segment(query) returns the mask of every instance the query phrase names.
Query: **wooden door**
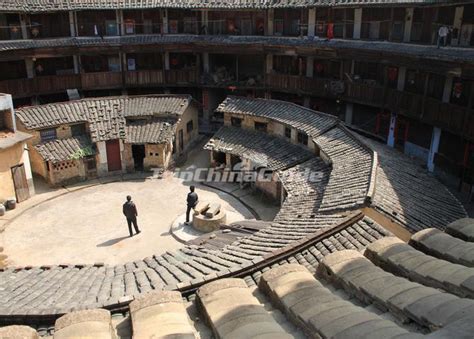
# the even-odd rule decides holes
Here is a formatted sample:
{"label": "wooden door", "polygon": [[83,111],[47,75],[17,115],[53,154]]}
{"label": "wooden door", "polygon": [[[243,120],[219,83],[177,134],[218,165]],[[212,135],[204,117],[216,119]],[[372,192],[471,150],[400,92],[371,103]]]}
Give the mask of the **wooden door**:
{"label": "wooden door", "polygon": [[118,171],[122,169],[120,151],[120,144],[118,139],[114,139],[116,140],[110,140],[106,141],[106,150],[107,156],[108,170],[109,172],[114,171]]}
{"label": "wooden door", "polygon": [[14,184],[17,202],[21,202],[28,199],[30,196],[28,184],[26,176],[25,169],[23,164],[19,165],[11,168]]}
{"label": "wooden door", "polygon": [[182,152],[184,148],[184,141],[183,130],[179,130],[179,148],[180,152]]}

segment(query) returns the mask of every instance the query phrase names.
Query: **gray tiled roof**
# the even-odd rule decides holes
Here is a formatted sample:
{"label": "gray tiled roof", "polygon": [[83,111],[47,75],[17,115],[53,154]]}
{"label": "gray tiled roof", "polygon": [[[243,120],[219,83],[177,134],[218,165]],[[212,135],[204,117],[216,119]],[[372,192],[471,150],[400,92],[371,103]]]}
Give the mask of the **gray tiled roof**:
{"label": "gray tiled roof", "polygon": [[325,131],[338,124],[338,119],[331,115],[311,110],[301,106],[288,102],[276,100],[245,98],[244,97],[228,96],[219,106],[216,111],[230,113],[263,117],[275,120],[279,122],[306,132],[310,136],[315,137],[325,132]]}
{"label": "gray tiled roof", "polygon": [[140,144],[147,143],[156,144],[168,142],[172,140],[176,127],[176,122],[168,119],[143,119],[138,121],[128,122],[126,126],[126,142],[132,144]]}
{"label": "gray tiled roof", "polygon": [[95,155],[96,152],[92,144],[88,138],[84,137],[72,137],[65,139],[58,139],[44,143],[39,144],[35,146],[39,153],[45,161],[49,161],[53,163],[76,159],[80,159],[87,156]]}
{"label": "gray tiled roof", "polygon": [[414,232],[430,227],[444,229],[450,222],[466,217],[467,213],[464,208],[449,190],[415,161],[406,155],[370,139],[363,139],[367,144],[377,152],[379,161],[376,178],[376,187],[374,196],[372,200],[372,206],[376,209],[401,225]]}
{"label": "gray tiled roof", "polygon": [[181,115],[191,102],[191,97],[188,96],[159,95],[155,96],[117,97],[95,98],[23,108],[17,110],[16,115],[25,126],[26,128],[31,130],[58,126],[62,124],[68,124],[78,122],[88,122],[93,142],[125,138],[125,118],[133,116],[164,116],[175,117]]}
{"label": "gray tiled roof", "polygon": [[322,48],[335,50],[343,53],[347,50],[358,50],[390,56],[397,55],[418,58],[457,62],[474,62],[474,50],[470,48],[454,47],[438,48],[434,45],[424,45],[382,41],[373,41],[334,39],[330,40],[314,38],[263,36],[238,36],[166,35],[143,35],[115,37],[87,37],[29,40],[0,41],[0,52],[12,51],[22,49],[34,49],[68,47],[118,46],[189,43],[199,45],[203,44],[210,45],[246,45],[272,47],[287,46],[291,47]]}
{"label": "gray tiled roof", "polygon": [[235,127],[224,126],[217,132],[209,142],[205,145],[205,149],[224,152],[242,157],[250,160],[255,163],[268,168],[274,171],[284,169],[293,166],[310,158],[313,154],[303,148],[280,138],[263,133]]}
{"label": "gray tiled roof", "polygon": [[2,0],[0,3],[2,10],[9,11],[36,12],[60,10],[104,9],[125,9],[168,8],[211,8],[222,9],[255,8],[289,8],[319,6],[356,6],[379,5],[428,4],[447,3],[447,0],[339,0],[278,0],[274,1],[268,0],[221,1],[216,1],[210,2],[206,0],[200,0],[196,1],[186,0],[171,1],[163,0],[148,0],[144,1],[130,0],[42,0]]}

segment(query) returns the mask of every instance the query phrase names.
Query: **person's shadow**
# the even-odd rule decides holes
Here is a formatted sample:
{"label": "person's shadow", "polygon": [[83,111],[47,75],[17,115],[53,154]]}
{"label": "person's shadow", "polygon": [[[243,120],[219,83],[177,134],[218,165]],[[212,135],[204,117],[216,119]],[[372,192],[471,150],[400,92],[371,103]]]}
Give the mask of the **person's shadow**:
{"label": "person's shadow", "polygon": [[129,238],[129,236],[122,236],[124,237],[120,237],[108,240],[104,242],[97,245],[97,247],[106,247],[111,246],[125,239]]}

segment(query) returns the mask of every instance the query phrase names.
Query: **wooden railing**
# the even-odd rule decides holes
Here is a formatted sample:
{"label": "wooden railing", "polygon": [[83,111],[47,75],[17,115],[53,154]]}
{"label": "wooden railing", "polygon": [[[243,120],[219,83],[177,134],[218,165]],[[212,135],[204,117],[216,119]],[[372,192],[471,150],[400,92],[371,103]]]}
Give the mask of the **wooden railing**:
{"label": "wooden railing", "polygon": [[95,73],[85,73],[81,74],[81,84],[83,89],[111,88],[122,87],[123,83],[122,78],[122,72],[99,72]]}
{"label": "wooden railing", "polygon": [[385,106],[390,109],[397,109],[398,113],[414,118],[420,118],[422,113],[423,103],[423,97],[422,95],[390,89],[389,88],[385,101]]}
{"label": "wooden railing", "polygon": [[278,89],[290,91],[295,92],[293,91],[304,93],[310,93],[318,95],[328,95],[328,91],[330,80],[326,79],[309,78],[304,76],[300,76],[281,74],[266,74],[266,86],[271,89]]}
{"label": "wooden railing", "polygon": [[33,95],[36,91],[35,84],[33,79],[15,79],[13,80],[8,80],[0,81],[0,92],[11,94],[15,97],[25,97]]}
{"label": "wooden railing", "polygon": [[81,84],[79,75],[71,74],[73,75],[42,76],[30,79],[20,79],[0,81],[0,92],[13,94],[15,98],[31,96],[31,95],[53,93],[63,91],[74,88],[79,88]]}
{"label": "wooden railing", "polygon": [[[309,78],[304,76],[297,76],[281,74],[265,74],[265,85],[268,89],[283,90],[308,95],[312,95],[324,97],[338,97],[349,102],[354,102],[389,109],[398,113],[442,128],[451,132],[474,140],[474,110],[452,104],[418,94],[407,92],[360,83],[334,81],[330,79]],[[83,89],[119,88],[129,86],[190,85],[197,85],[199,81],[199,74],[197,70],[152,70],[148,71],[104,72],[38,77],[31,79],[20,79],[0,81],[0,92],[13,94],[15,98],[27,97],[33,95],[59,92],[74,88]],[[339,83],[339,91],[335,93],[333,82]]]}
{"label": "wooden railing", "polygon": [[381,86],[375,86],[359,83],[345,82],[345,96],[347,100],[360,103],[377,106],[382,106],[384,101],[384,88]]}
{"label": "wooden railing", "polygon": [[38,77],[33,79],[35,83],[36,89],[36,93],[53,93],[70,89],[81,88],[81,80],[79,75],[75,74],[69,75],[45,76]]}
{"label": "wooden railing", "polygon": [[147,70],[145,71],[129,71],[125,73],[125,84],[129,86],[143,86],[160,85],[165,83],[164,75],[163,71],[159,70]]}
{"label": "wooden railing", "polygon": [[166,76],[166,83],[169,84],[196,84],[198,83],[199,75],[198,71],[194,69],[190,69],[192,70],[168,70],[165,72]]}

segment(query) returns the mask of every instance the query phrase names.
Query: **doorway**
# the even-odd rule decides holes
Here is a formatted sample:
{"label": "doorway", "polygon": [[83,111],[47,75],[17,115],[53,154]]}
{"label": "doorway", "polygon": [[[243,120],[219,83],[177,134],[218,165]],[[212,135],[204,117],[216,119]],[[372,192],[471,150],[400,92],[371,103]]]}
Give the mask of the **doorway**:
{"label": "doorway", "polygon": [[145,145],[132,145],[132,156],[134,160],[134,169],[137,171],[143,171],[144,169],[145,148]]}
{"label": "doorway", "polygon": [[11,169],[14,185],[16,197],[17,202],[21,202],[27,200],[30,196],[28,184],[26,176],[25,168],[23,164],[16,166],[11,168]]}
{"label": "doorway", "polygon": [[106,150],[107,156],[108,170],[109,172],[121,170],[122,168],[121,161],[120,148],[120,144],[118,139],[114,139],[116,140],[110,140],[106,141]]}

